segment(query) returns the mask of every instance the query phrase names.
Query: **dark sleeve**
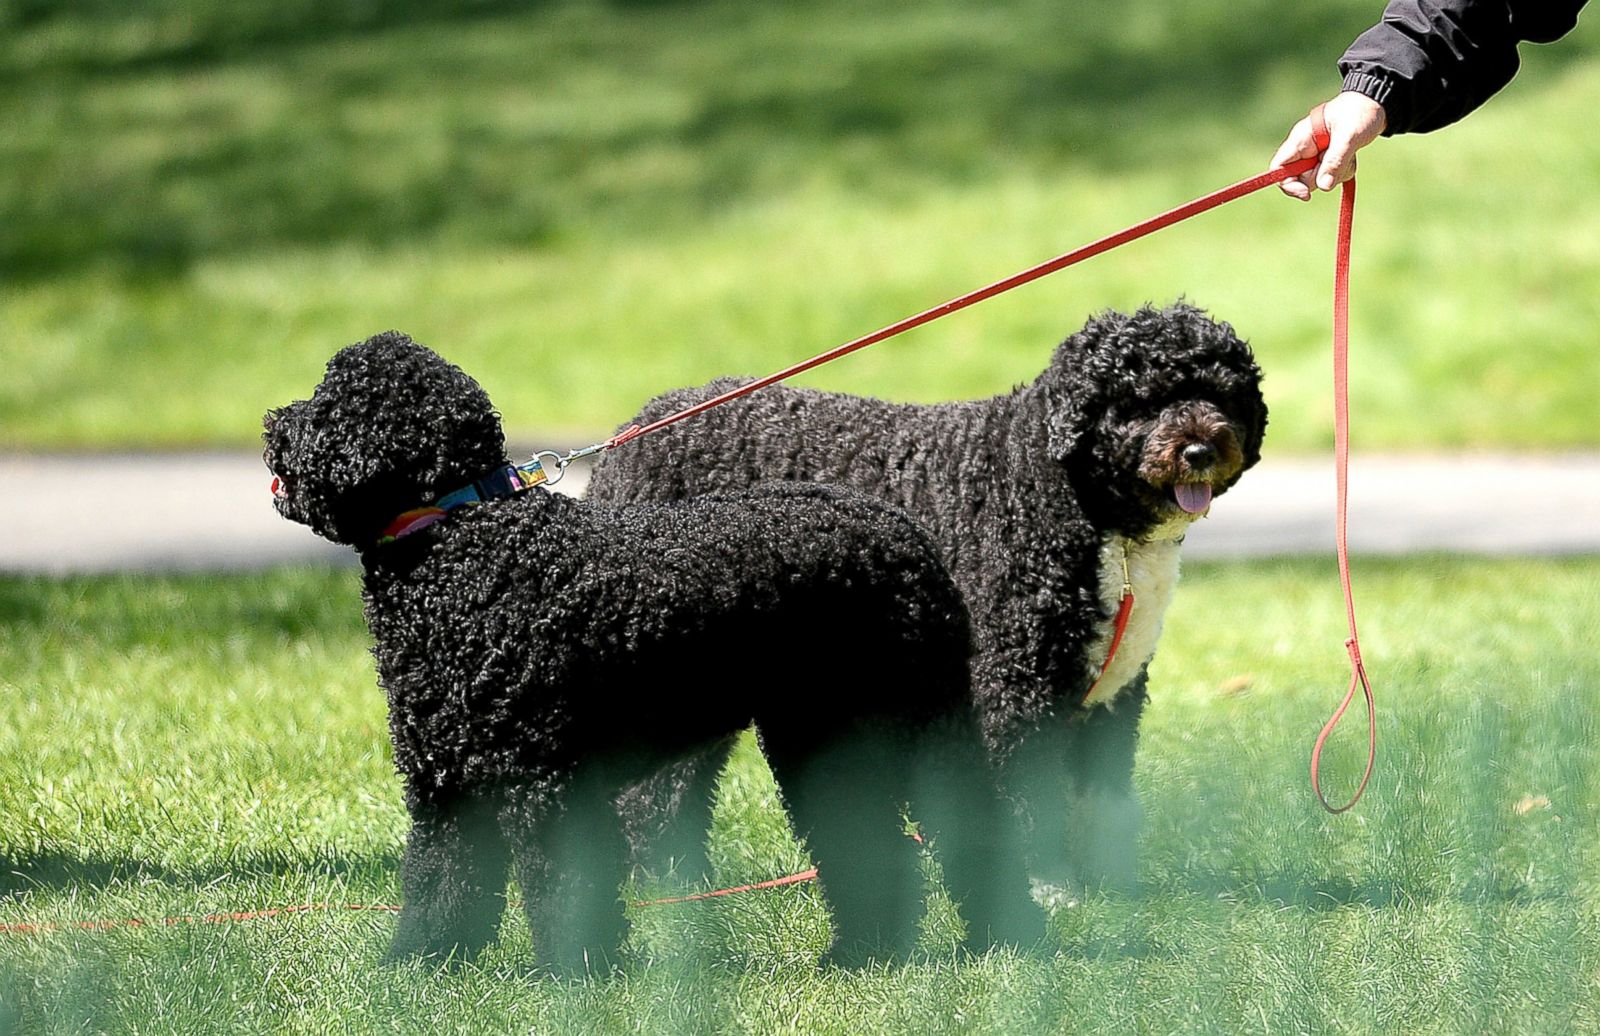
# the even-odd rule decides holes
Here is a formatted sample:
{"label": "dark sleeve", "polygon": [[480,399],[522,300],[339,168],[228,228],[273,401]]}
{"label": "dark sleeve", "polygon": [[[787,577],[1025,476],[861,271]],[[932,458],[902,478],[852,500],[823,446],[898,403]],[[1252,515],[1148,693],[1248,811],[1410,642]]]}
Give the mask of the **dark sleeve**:
{"label": "dark sleeve", "polygon": [[1389,0],[1381,22],[1357,38],[1340,60],[1344,90],[1360,92],[1384,106],[1387,124],[1385,135],[1432,131],[1461,119],[1508,83],[1519,68],[1518,43],[1555,41],[1572,29],[1586,0]]}

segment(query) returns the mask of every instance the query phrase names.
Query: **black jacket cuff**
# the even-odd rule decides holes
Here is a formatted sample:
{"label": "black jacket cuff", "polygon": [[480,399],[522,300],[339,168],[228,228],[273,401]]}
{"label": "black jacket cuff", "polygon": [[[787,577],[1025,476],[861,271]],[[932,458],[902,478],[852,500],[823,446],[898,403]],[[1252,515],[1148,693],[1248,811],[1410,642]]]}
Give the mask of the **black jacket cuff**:
{"label": "black jacket cuff", "polygon": [[1382,136],[1391,136],[1402,131],[1404,123],[1396,109],[1400,107],[1400,99],[1395,92],[1395,84],[1392,78],[1375,73],[1351,71],[1345,74],[1341,88],[1341,92],[1354,92],[1364,95],[1384,108],[1385,126]]}

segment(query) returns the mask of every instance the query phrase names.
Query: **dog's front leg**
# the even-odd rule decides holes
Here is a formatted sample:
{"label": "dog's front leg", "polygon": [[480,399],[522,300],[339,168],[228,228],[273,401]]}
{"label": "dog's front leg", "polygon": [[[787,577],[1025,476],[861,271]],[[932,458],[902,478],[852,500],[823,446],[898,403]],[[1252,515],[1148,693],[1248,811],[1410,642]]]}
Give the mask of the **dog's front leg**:
{"label": "dog's front leg", "polygon": [[1137,839],[1143,815],[1134,785],[1133,776],[1139,726],[1147,698],[1147,668],[1118,695],[1113,706],[1092,708],[1080,727],[1071,763],[1077,822],[1070,844],[1074,870],[1088,888],[1130,892],[1137,884]]}
{"label": "dog's front leg", "polygon": [[1051,908],[1073,905],[1089,890],[1131,891],[1137,880],[1137,839],[1142,814],[1132,780],[1139,723],[1146,700],[1146,676],[1142,673],[1117,698],[1113,706],[1096,706],[1050,717],[1028,733],[1004,765],[1004,788],[1017,807],[1024,826],[1028,867],[1038,901]]}
{"label": "dog's front leg", "polygon": [[1034,888],[1034,898],[1046,908],[1054,909],[1077,902],[1084,890],[1082,878],[1077,869],[1073,844],[1077,838],[1078,804],[1070,774],[1069,758],[1075,747],[1074,726],[1070,716],[1051,716],[1027,733],[1004,758],[1001,774],[1002,791],[1011,803],[1017,817],[1026,870]]}
{"label": "dog's front leg", "polygon": [[403,901],[396,932],[386,959],[393,961],[421,956],[442,961],[468,959],[495,938],[504,907],[507,866],[507,850],[498,829],[495,803],[467,795],[421,796],[408,794],[408,805],[413,821],[401,867]]}
{"label": "dog's front leg", "polygon": [[619,889],[626,875],[627,849],[613,801],[617,791],[599,774],[580,775],[556,802],[545,794],[512,795],[502,813],[503,828],[512,843],[526,914],[541,967],[563,977],[604,974],[617,967],[627,924]]}
{"label": "dog's front leg", "polygon": [[624,789],[615,802],[634,864],[655,875],[673,874],[679,884],[698,885],[710,872],[707,844],[719,782],[735,739],[727,738],[662,767],[648,778]]}
{"label": "dog's front leg", "polygon": [[996,944],[1028,948],[1045,937],[1045,914],[1029,898],[1028,882],[1016,827],[995,786],[978,732],[962,716],[937,723],[921,738],[913,783],[912,814],[939,859],[946,888],[957,902],[968,927],[966,947],[980,954]]}

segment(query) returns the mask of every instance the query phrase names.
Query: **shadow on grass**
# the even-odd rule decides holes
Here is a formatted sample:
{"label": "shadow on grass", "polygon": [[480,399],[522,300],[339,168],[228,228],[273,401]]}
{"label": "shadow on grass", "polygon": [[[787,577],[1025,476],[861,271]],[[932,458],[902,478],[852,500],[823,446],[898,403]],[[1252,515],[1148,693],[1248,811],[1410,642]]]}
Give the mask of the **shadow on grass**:
{"label": "shadow on grass", "polygon": [[[0,266],[11,280],[38,278],[94,265],[144,280],[175,276],[207,257],[340,241],[389,247],[410,243],[538,244],[593,223],[688,226],[748,199],[783,192],[829,174],[863,190],[900,191],[907,180],[967,184],[1028,168],[1084,167],[1109,174],[1203,152],[1225,124],[1265,119],[1274,81],[1330,82],[1332,58],[1372,14],[1365,5],[1195,4],[1173,11],[1151,4],[1068,11],[1021,3],[988,14],[1005,30],[976,35],[972,10],[949,0],[887,19],[876,9],[812,0],[818,30],[795,38],[787,16],[716,3],[645,3],[600,10],[573,25],[505,0],[448,3],[396,0],[367,4],[230,5],[226,10],[171,0],[142,21],[111,5],[73,5],[80,21],[64,24],[27,2],[15,42],[0,45],[0,71],[21,106],[63,114],[18,131],[18,175],[0,187]],[[262,113],[249,91],[188,100],[182,77],[196,64],[251,80],[264,57],[295,69],[287,106]],[[119,60],[95,44],[107,26],[148,42]],[[124,135],[141,142],[108,166],[81,160]],[[102,107],[111,82],[141,103]],[[592,84],[621,76],[611,96],[585,101]],[[186,29],[164,43],[162,12]],[[415,111],[405,120],[381,114],[399,104]],[[449,78],[449,103],[439,104],[441,76]],[[360,48],[328,47],[340,39],[366,41]],[[526,36],[527,52],[499,45]],[[425,39],[401,30],[429,26]],[[535,72],[526,53],[544,55]]]}
{"label": "shadow on grass", "polygon": [[1344,880],[1306,874],[1283,873],[1243,882],[1236,875],[1211,872],[1186,872],[1180,885],[1146,886],[1140,894],[1153,899],[1176,891],[1231,902],[1251,901],[1316,910],[1337,910],[1353,906],[1389,909],[1406,905],[1451,902],[1470,904],[1518,904],[1567,901],[1571,896],[1546,889],[1536,889],[1520,883],[1506,886],[1468,885],[1443,891],[1436,882],[1407,883],[1379,878]]}
{"label": "shadow on grass", "polygon": [[63,3],[52,0],[13,0],[0,10],[0,25],[17,32],[61,26],[74,21],[113,30],[160,26],[166,29],[134,35],[143,42],[120,52],[66,46],[32,67],[55,75],[99,77],[157,69],[176,69],[242,56],[267,57],[277,50],[338,39],[347,40],[408,27],[458,23],[543,5],[522,0],[373,0],[366,2],[323,2],[319,0],[283,0],[272,4],[245,2],[224,6],[175,0],[130,6],[85,0]]}
{"label": "shadow on grass", "polygon": [[1055,912],[1052,918],[1053,944],[1067,957],[1087,961],[1177,961],[1190,951],[1164,935],[1170,928],[1141,921],[1148,909],[1159,915],[1170,904],[1220,904],[1229,907],[1264,906],[1273,910],[1292,908],[1317,915],[1357,908],[1381,911],[1452,904],[1495,911],[1503,907],[1569,903],[1576,912],[1583,902],[1581,894],[1532,889],[1524,884],[1507,887],[1465,887],[1446,891],[1433,884],[1414,884],[1375,879],[1348,881],[1285,873],[1249,882],[1240,881],[1237,875],[1202,871],[1183,874],[1180,881],[1144,884],[1135,892]]}
{"label": "shadow on grass", "polygon": [[153,645],[175,652],[198,653],[243,634],[265,654],[281,645],[319,637],[365,647],[368,637],[361,617],[356,572],[346,567],[293,566],[256,572],[242,576],[212,573],[147,575],[136,573],[67,577],[0,575],[0,625],[20,644],[25,637],[50,646],[47,651],[65,650],[58,646],[93,644],[98,651]]}
{"label": "shadow on grass", "polygon": [[[158,882],[181,886],[205,886],[224,880],[273,879],[291,877],[355,879],[376,883],[391,883],[398,872],[399,856],[392,854],[347,856],[331,853],[310,857],[268,853],[242,859],[192,867],[172,868],[152,861],[123,856],[73,855],[53,852],[16,854],[0,851],[0,903],[26,892],[103,891],[116,886]],[[252,904],[237,909],[256,909]]]}

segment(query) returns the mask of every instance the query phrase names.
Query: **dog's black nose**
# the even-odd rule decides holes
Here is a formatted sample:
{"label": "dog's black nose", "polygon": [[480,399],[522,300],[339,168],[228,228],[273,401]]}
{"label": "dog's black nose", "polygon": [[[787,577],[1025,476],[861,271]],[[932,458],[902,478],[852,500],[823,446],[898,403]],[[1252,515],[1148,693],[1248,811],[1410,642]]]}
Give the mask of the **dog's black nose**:
{"label": "dog's black nose", "polygon": [[1182,452],[1183,460],[1193,469],[1203,469],[1210,466],[1215,462],[1217,455],[1215,448],[1208,444],[1202,443],[1194,443],[1185,447]]}

